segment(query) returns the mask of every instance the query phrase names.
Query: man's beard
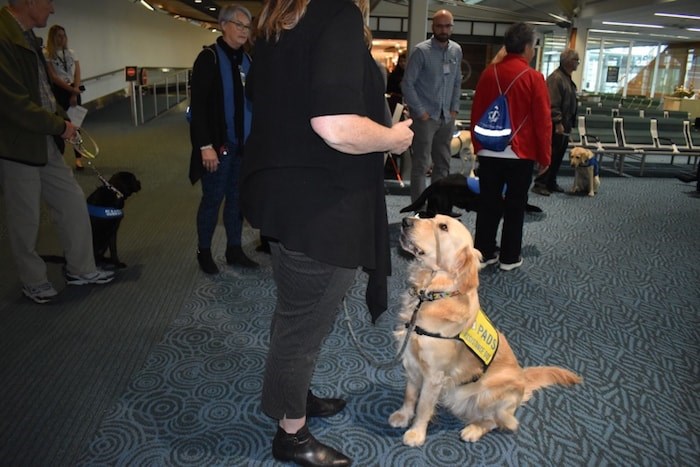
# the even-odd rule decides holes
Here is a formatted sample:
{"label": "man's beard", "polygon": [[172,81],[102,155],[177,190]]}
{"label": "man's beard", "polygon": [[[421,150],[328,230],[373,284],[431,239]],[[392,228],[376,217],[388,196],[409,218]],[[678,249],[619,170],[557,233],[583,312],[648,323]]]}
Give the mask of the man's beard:
{"label": "man's beard", "polygon": [[449,34],[441,33],[439,34],[435,34],[435,37],[437,41],[443,43],[447,43],[449,40],[450,36]]}

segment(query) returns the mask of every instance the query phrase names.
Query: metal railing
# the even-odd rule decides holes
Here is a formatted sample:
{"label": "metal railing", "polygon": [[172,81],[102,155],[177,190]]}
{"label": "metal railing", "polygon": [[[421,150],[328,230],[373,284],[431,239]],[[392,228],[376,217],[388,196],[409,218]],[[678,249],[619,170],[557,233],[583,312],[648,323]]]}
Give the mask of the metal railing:
{"label": "metal railing", "polygon": [[[131,114],[134,127],[156,117],[161,113],[182,102],[188,95],[190,69],[180,69],[176,71],[158,73],[156,69],[149,69],[147,85],[135,81],[131,81]],[[148,101],[152,95],[152,105]]]}

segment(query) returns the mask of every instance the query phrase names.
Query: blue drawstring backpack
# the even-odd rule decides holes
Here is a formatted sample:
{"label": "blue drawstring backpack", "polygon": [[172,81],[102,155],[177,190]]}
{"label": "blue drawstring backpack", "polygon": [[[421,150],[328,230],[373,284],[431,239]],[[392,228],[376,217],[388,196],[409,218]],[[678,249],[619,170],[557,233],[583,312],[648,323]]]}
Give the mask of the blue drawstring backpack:
{"label": "blue drawstring backpack", "polygon": [[511,123],[506,96],[508,91],[519,77],[527,71],[527,67],[519,73],[504,92],[501,91],[501,87],[498,78],[497,69],[494,64],[494,72],[499,92],[499,94],[486,109],[474,127],[473,132],[474,138],[486,149],[499,152],[503,152],[510,143],[512,139],[522,127],[527,117],[523,121],[515,132],[512,132]]}

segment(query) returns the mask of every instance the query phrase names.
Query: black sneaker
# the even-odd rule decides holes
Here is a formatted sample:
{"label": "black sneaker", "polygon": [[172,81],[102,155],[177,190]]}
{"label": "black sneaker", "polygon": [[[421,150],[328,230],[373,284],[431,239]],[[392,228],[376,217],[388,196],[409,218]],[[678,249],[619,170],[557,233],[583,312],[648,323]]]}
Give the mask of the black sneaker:
{"label": "black sneaker", "polygon": [[201,269],[204,273],[212,275],[214,274],[218,274],[219,270],[211,255],[211,249],[197,249],[197,257],[199,265]]}

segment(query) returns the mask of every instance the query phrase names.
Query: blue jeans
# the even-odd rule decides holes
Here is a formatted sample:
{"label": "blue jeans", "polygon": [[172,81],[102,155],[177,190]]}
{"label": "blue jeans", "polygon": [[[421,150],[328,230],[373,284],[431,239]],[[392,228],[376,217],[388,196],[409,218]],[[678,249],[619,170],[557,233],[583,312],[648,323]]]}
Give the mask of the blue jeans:
{"label": "blue jeans", "polygon": [[220,155],[218,170],[211,172],[206,171],[201,179],[202,196],[197,214],[198,249],[210,249],[214,232],[218,221],[220,207],[225,198],[223,213],[223,221],[227,238],[227,246],[240,246],[243,221],[239,201],[239,185],[241,158],[235,155],[231,149],[227,155]]}

